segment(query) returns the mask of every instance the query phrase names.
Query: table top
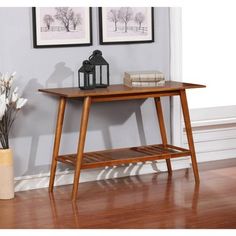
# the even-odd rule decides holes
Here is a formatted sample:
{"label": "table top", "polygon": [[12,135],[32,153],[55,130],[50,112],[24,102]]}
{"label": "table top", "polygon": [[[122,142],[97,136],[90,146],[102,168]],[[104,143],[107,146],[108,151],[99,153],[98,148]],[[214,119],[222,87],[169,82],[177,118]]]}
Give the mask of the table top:
{"label": "table top", "polygon": [[187,89],[198,88],[202,88],[206,87],[205,85],[186,83],[182,82],[170,81],[166,81],[164,86],[152,87],[131,87],[133,88],[123,85],[125,84],[120,84],[110,85],[109,87],[105,88],[99,88],[91,90],[82,90],[77,87],[59,88],[57,88],[39,89],[40,92],[44,92],[49,94],[54,95],[61,97],[72,98],[79,98],[91,96],[92,97],[97,97],[113,95],[125,95],[151,93],[165,92],[172,91],[177,91]]}

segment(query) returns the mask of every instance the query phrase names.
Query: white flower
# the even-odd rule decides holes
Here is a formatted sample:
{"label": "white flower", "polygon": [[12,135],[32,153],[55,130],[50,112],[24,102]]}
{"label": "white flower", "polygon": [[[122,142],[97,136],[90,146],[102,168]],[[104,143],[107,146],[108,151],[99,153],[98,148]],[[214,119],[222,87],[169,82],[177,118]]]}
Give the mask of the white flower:
{"label": "white flower", "polygon": [[16,103],[16,109],[20,109],[26,104],[27,100],[28,99],[23,98],[19,98]]}
{"label": "white flower", "polygon": [[1,90],[5,91],[6,88],[11,88],[11,87],[13,83],[14,77],[16,73],[17,72],[13,72],[9,77],[8,73],[2,74],[0,76],[0,82]]}
{"label": "white flower", "polygon": [[5,94],[1,94],[3,95],[0,95],[0,121],[1,121],[4,115],[7,108],[6,103],[6,101]]}
{"label": "white flower", "polygon": [[13,72],[11,75],[13,78],[16,74],[16,72]]}
{"label": "white flower", "polygon": [[12,102],[16,102],[18,98],[18,92],[17,94],[18,88],[19,87],[16,87],[13,92],[12,94],[11,101]]}
{"label": "white flower", "polygon": [[9,75],[8,77],[8,73],[7,71],[4,75],[3,73],[3,79],[4,81],[8,81]]}
{"label": "white flower", "polygon": [[15,72],[14,72],[9,76],[8,81],[8,86],[11,87],[13,83],[15,74],[17,73]]}

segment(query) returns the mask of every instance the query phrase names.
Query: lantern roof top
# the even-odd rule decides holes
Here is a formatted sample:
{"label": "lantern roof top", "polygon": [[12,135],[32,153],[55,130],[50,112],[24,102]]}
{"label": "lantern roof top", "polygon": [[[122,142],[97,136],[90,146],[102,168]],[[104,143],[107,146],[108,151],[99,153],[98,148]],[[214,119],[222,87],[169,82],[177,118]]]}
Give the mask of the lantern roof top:
{"label": "lantern roof top", "polygon": [[108,65],[108,62],[101,56],[96,56],[98,57],[94,57],[90,59],[91,64],[96,65]]}
{"label": "lantern roof top", "polygon": [[109,65],[107,61],[103,58],[102,53],[100,50],[96,50],[92,52],[94,53],[89,57],[89,60],[92,64],[97,65]]}
{"label": "lantern roof top", "polygon": [[83,64],[79,70],[79,72],[93,73],[92,72],[94,71],[94,67],[93,63],[92,65],[90,61],[86,60],[82,62],[84,63]]}

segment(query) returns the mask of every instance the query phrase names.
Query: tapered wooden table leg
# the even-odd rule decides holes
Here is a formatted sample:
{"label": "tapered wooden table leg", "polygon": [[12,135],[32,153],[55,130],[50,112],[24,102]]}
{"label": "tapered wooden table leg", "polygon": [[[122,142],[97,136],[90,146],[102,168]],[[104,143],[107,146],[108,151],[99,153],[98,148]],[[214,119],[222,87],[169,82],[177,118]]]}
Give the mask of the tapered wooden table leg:
{"label": "tapered wooden table leg", "polygon": [[81,165],[83,156],[85,141],[88,123],[90,106],[91,104],[91,97],[85,97],[84,100],[83,105],[83,109],[81,119],[80,128],[80,132],[78,146],[76,160],[76,164],[75,169],[73,186],[72,195],[72,201],[75,201],[77,197],[78,188],[80,173]]}
{"label": "tapered wooden table leg", "polygon": [[53,190],[54,182],[55,178],[55,174],[57,165],[57,161],[56,159],[59,153],[60,142],[61,138],[62,129],[63,125],[64,115],[66,103],[66,99],[65,97],[61,97],[59,102],[57,119],[56,130],[54,140],[54,144],[52,160],[50,176],[49,188],[49,192],[52,192]]}
{"label": "tapered wooden table leg", "polygon": [[[162,141],[163,146],[166,146],[167,144],[167,138],[165,126],[164,121],[162,109],[160,98],[161,97],[156,97],[158,98],[154,98],[157,114],[158,119],[159,123],[160,130]],[[166,159],[166,162],[169,175],[170,174],[172,174],[172,170],[171,163],[170,159]]]}
{"label": "tapered wooden table leg", "polygon": [[189,148],[191,152],[191,157],[193,172],[194,172],[195,182],[198,183],[200,182],[199,176],[198,167],[196,159],[196,155],[195,150],[193,138],[192,131],[191,123],[190,118],[188,105],[187,101],[186,92],[185,90],[180,90],[180,96],[182,108],[185,125],[185,126],[187,137]]}

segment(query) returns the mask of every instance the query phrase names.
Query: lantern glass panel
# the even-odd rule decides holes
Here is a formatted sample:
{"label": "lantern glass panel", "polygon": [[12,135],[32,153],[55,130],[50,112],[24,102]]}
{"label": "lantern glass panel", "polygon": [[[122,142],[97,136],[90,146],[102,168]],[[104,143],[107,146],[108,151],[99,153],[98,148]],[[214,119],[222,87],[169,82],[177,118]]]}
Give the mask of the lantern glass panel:
{"label": "lantern glass panel", "polygon": [[93,86],[94,82],[93,81],[93,74],[89,74],[89,80],[88,78],[89,86]]}
{"label": "lantern glass panel", "polygon": [[108,85],[109,87],[109,65],[103,57],[102,54],[102,52],[98,50],[95,50],[91,56],[89,58],[90,63],[95,66],[95,75],[96,87],[99,88],[106,88]]}
{"label": "lantern glass panel", "polygon": [[84,87],[84,73],[83,72],[79,72],[79,87],[81,87],[79,88]]}
{"label": "lantern glass panel", "polygon": [[96,84],[95,83],[95,76],[93,72],[88,73],[86,72],[80,72],[79,75],[79,87],[82,89],[94,89]]}
{"label": "lantern glass panel", "polygon": [[95,74],[95,69],[94,65],[93,65],[87,60],[85,61],[84,61],[82,66],[79,70],[78,72],[79,88],[82,89],[94,89],[96,87]]}
{"label": "lantern glass panel", "polygon": [[107,84],[107,66],[105,65],[96,65],[95,68],[96,85],[97,86],[103,86],[103,87],[107,86],[108,82]]}

